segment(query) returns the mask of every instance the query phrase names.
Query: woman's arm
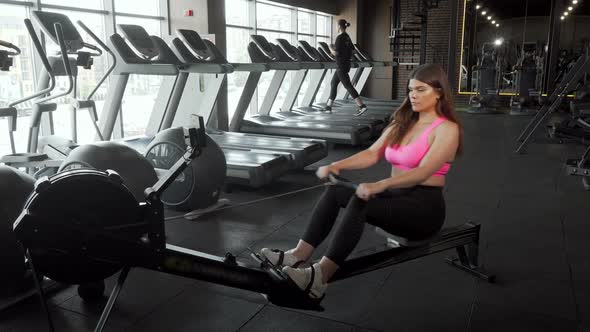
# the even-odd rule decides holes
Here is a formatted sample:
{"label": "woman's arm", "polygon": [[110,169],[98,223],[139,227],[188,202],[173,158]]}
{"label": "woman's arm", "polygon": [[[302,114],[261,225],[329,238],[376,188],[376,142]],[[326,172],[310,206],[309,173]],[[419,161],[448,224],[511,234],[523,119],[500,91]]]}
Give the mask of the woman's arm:
{"label": "woman's arm", "polygon": [[336,47],[335,44],[330,44],[330,49],[332,54],[335,56],[337,55]]}
{"label": "woman's arm", "polygon": [[447,162],[454,159],[459,143],[459,128],[455,123],[447,122],[437,128],[437,132],[433,142],[429,150],[418,167],[398,175],[384,179],[373,184],[367,184],[372,195],[390,188],[405,188],[417,185],[425,181],[444,165]]}

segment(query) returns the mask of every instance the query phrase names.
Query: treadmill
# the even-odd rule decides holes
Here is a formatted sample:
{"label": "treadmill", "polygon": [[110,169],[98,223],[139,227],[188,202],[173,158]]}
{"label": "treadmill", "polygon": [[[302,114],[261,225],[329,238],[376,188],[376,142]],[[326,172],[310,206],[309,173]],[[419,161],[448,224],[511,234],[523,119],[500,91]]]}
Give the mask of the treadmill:
{"label": "treadmill", "polygon": [[382,117],[375,117],[369,114],[362,116],[355,116],[351,114],[339,113],[330,113],[320,112],[312,108],[294,108],[296,100],[306,77],[311,70],[325,70],[319,58],[312,58],[297,48],[292,45],[285,39],[276,39],[277,43],[287,60],[300,62],[301,67],[292,82],[280,111],[270,113],[287,121],[308,121],[339,124],[365,124],[371,128],[373,136],[379,136],[382,130],[385,128],[386,122]]}
{"label": "treadmill", "polygon": [[246,113],[249,107],[250,101],[260,79],[262,72],[250,72],[244,90],[230,124],[230,131],[238,131],[252,133],[286,136],[319,138],[332,143],[338,143],[356,146],[369,143],[372,137],[372,131],[369,126],[361,124],[340,124],[299,120],[295,121],[288,121],[270,114],[274,102],[277,96],[287,70],[302,70],[300,62],[282,61],[286,56],[279,46],[270,43],[262,36],[250,35],[252,40],[247,47],[252,63],[261,64],[267,64],[269,69],[275,71],[270,85],[258,114],[246,118]]}
{"label": "treadmill", "polygon": [[[163,119],[158,129],[161,130],[186,121],[187,117],[196,111],[194,105],[201,105],[196,113],[206,119],[210,125],[213,118],[215,104],[221,88],[221,84],[227,75],[235,70],[248,70],[258,64],[229,64],[223,55],[215,45],[208,40],[203,40],[195,30],[178,29],[176,33],[178,37],[173,39],[171,43],[175,52],[185,65],[181,66],[179,76],[174,84],[172,94],[168,94],[171,98],[165,111],[165,115],[156,117]],[[208,126],[207,131],[209,136],[220,146],[238,149],[276,153],[289,154],[293,169],[301,169],[322,159],[328,155],[327,143],[323,140],[262,135],[221,131]],[[204,84],[207,90],[202,94],[198,94],[201,89],[199,82],[201,78],[197,73],[208,73],[208,80]],[[186,86],[190,93],[182,93]],[[208,66],[208,70],[202,70],[203,66]]]}
{"label": "treadmill", "polygon": [[[355,119],[369,118],[381,120],[387,124],[392,113],[391,108],[370,108],[360,116],[356,115],[357,109],[356,104],[352,107],[341,107],[335,106],[333,112],[329,113],[318,107],[313,107],[313,101],[316,97],[322,84],[330,84],[325,78],[327,76],[331,77],[337,67],[335,62],[321,54],[318,50],[314,48],[306,41],[301,40],[299,43],[298,51],[302,54],[303,58],[312,61],[321,63],[323,67],[321,70],[309,70],[310,81],[302,101],[301,106],[295,107],[292,111],[297,113],[308,114],[322,114],[334,117],[345,117]],[[347,111],[340,111],[336,108],[344,109]]]}
{"label": "treadmill", "polygon": [[[142,26],[118,24],[118,29],[125,38],[115,32],[110,38],[116,59],[116,65],[114,71],[114,83],[109,86],[108,96],[100,119],[101,132],[106,140],[111,138],[116,124],[123,96],[130,74],[151,75],[162,75],[175,80],[179,77],[179,67],[188,72],[194,68],[185,68],[183,64],[165,42],[157,36],[149,36]],[[254,187],[263,186],[290,169],[290,157],[285,154],[224,147],[221,147],[225,155],[227,167],[227,182],[235,184],[245,184]],[[146,135],[124,140],[124,143],[143,152],[155,136]],[[203,71],[211,70],[210,65],[205,64],[199,69]],[[226,71],[231,71],[231,67],[222,67]],[[165,88],[165,83],[159,89]]]}
{"label": "treadmill", "polygon": [[[360,74],[358,75],[358,79],[356,82],[356,86],[359,92],[362,90],[366,83],[370,74],[374,68],[383,67],[390,67],[397,66],[397,63],[390,61],[380,61],[372,59],[368,54],[364,52],[359,48],[357,44],[354,44],[355,50],[355,58],[361,61],[367,62],[371,65],[368,67],[363,67]],[[383,106],[395,105],[398,106],[404,101],[402,100],[397,100],[377,98],[372,98],[361,96],[364,102],[373,105],[377,106],[383,104]],[[346,100],[350,100],[350,95],[346,94],[344,98]]]}
{"label": "treadmill", "polygon": [[[333,55],[327,53],[321,48],[317,49],[313,47],[306,41],[299,41],[299,48],[303,53],[312,58],[318,58],[324,66],[324,71],[312,71],[310,84],[308,85],[308,89],[303,99],[303,105],[295,110],[298,111],[315,114],[319,113],[324,114],[353,116],[358,118],[358,106],[353,102],[348,104],[342,105],[335,103],[331,113],[326,113],[325,109],[325,104],[319,106],[313,103],[314,99],[327,100],[329,97],[330,89],[325,89],[321,97],[317,98],[317,95],[322,84],[329,85],[337,67]],[[367,111],[359,116],[361,117],[367,116],[382,119],[385,123],[389,123],[392,114],[396,108],[391,106],[381,106],[377,107],[369,106]],[[344,97],[347,91],[341,84],[338,90],[338,96]],[[351,71],[355,74],[359,64],[356,62],[351,62],[352,67]]]}

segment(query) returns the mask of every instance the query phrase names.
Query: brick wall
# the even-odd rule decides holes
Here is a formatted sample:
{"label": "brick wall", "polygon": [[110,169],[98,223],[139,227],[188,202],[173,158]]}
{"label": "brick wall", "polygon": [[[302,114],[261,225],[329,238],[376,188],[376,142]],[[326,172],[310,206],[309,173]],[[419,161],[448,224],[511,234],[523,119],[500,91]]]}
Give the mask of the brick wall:
{"label": "brick wall", "polygon": [[[427,63],[440,63],[447,71],[451,70],[458,73],[458,68],[448,68],[448,62],[449,32],[451,28],[450,21],[451,14],[448,0],[442,0],[438,8],[430,10],[428,14],[427,29],[427,44],[426,59]],[[397,97],[400,98],[404,96],[406,91],[406,82],[413,67],[401,66],[398,71],[399,74],[396,82],[393,83],[394,88],[397,93]],[[401,0],[400,8],[401,10],[400,14],[402,22],[406,20],[416,21],[420,19],[413,15],[417,10],[417,0]],[[463,1],[459,1],[457,23],[456,65],[460,63],[460,49],[462,29]],[[456,86],[457,75],[455,74],[453,79],[452,86]]]}
{"label": "brick wall", "polygon": [[[374,0],[369,1],[353,0],[341,0],[340,7],[340,14],[348,19],[358,16],[359,28],[357,42],[376,59],[391,59],[392,55],[389,50],[389,14],[392,4],[392,0]],[[441,0],[438,8],[429,11],[428,23],[427,52],[426,56],[427,62],[433,62],[440,63],[447,71],[449,42],[450,20],[451,14],[449,0]],[[401,98],[405,96],[408,77],[413,67],[402,66],[394,70],[378,70],[370,77],[365,90],[363,94],[370,97],[385,98]],[[413,16],[417,9],[418,0],[393,0],[400,2],[400,10],[401,20],[419,21],[419,17]],[[456,24],[457,28],[456,49],[456,67],[460,64],[460,54],[464,0],[459,0],[457,6],[458,12]],[[458,104],[466,104],[469,99],[470,95],[458,95],[455,88],[455,99]],[[457,67],[452,69],[454,78],[451,84],[456,86],[459,69]],[[389,84],[388,88],[383,86]]]}

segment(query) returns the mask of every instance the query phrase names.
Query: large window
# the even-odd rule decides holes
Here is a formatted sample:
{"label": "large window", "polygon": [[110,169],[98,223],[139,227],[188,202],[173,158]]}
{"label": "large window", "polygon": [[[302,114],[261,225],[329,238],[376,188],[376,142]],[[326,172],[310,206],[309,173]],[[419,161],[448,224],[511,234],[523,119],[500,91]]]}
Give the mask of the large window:
{"label": "large window", "polygon": [[[158,89],[162,83],[163,77],[150,75],[131,75],[126,88],[122,103],[122,114],[123,134],[126,138],[145,134],[149,119],[149,114],[152,110],[158,93]],[[161,36],[161,21],[157,19],[117,15],[116,20],[116,24],[130,24],[142,26],[146,30],[149,35]],[[126,0],[121,1],[117,0],[115,9],[128,11],[132,9],[131,3],[136,4],[136,1]],[[144,8],[140,12],[152,14],[157,13],[157,7],[149,6]],[[157,0],[152,2],[157,4]],[[125,9],[118,9],[121,7]]]}
{"label": "large window", "polygon": [[[108,41],[107,37],[114,33],[115,23],[137,24],[143,26],[151,35],[160,35],[166,19],[161,8],[166,8],[168,0],[145,0],[140,3],[135,0],[84,0],[30,0],[21,2],[9,1],[0,5],[0,39],[14,44],[21,48],[22,52],[15,60],[11,70],[7,72],[0,72],[0,107],[38,91],[37,76],[42,67],[23,22],[24,18],[30,17],[30,12],[39,8],[44,11],[58,12],[66,15],[75,23],[80,20],[104,42]],[[153,77],[139,79],[132,75],[128,85],[122,110],[123,114],[123,126],[125,135],[133,135],[144,132],[148,116],[145,111],[150,112],[155,95],[155,89],[160,86],[161,78]],[[110,60],[106,54],[95,58],[91,69],[78,68],[77,90],[79,99],[86,98],[110,66]],[[70,98],[62,98],[53,101],[58,104],[58,109],[53,114],[55,134],[69,138],[72,125],[67,105],[71,102]],[[17,105],[19,116],[16,137],[16,147],[19,153],[26,150],[31,101]],[[82,143],[90,142],[95,139],[94,130],[87,111],[78,113],[78,141]],[[109,80],[106,80],[93,97],[100,116],[107,94]],[[0,119],[0,156],[10,152],[6,129],[6,119]],[[56,56],[58,48],[50,38],[46,38],[46,50],[49,56]],[[58,77],[55,94],[66,88],[68,80]],[[97,44],[83,30],[78,28],[84,41],[91,44]]]}
{"label": "large window", "polygon": [[264,29],[283,31],[289,31],[293,30],[292,23],[292,15],[293,9],[285,7],[273,5],[267,3],[257,2],[256,5],[256,22],[257,28]]}
{"label": "large window", "polygon": [[[149,115],[153,108],[163,77],[150,75],[131,75],[126,88],[122,103],[121,109],[123,129],[123,136],[130,137],[144,134],[148,125]],[[162,17],[157,16],[160,14],[159,0],[142,1],[141,6],[137,6],[137,0],[115,0],[115,9],[116,15],[115,20],[116,24],[129,24],[138,25],[144,28],[149,35],[161,36]]]}
{"label": "large window", "polygon": [[251,8],[250,1],[246,0],[226,0],[225,5],[226,24],[247,27],[250,25],[250,10]]}
{"label": "large window", "polygon": [[[297,47],[298,40],[304,40],[315,46],[318,41],[325,41],[329,43],[331,38],[331,16],[325,14],[263,0],[225,0],[226,7],[227,57],[230,62],[250,62],[247,49],[251,34],[263,35],[271,42],[276,43],[277,38],[285,39]],[[247,73],[233,73],[228,76],[228,103],[230,120],[233,115],[247,77]],[[251,104],[250,113],[256,113],[262,102],[270,85],[274,72],[263,74],[258,85],[257,93]],[[288,72],[273,105],[272,111],[278,111],[282,104],[295,74],[294,72]],[[299,94],[300,99],[308,85],[309,79],[307,77]]]}
{"label": "large window", "polygon": [[313,34],[313,13],[306,12],[302,11],[298,11],[298,32],[301,33],[309,34]]}
{"label": "large window", "polygon": [[131,0],[114,0],[114,7],[115,5],[114,11],[117,13],[122,13],[136,15],[156,16],[160,15],[160,2],[152,0],[145,1]]}
{"label": "large window", "polygon": [[[13,66],[7,71],[0,71],[0,107],[5,107],[10,103],[33,93],[34,89],[34,77],[32,69],[32,50],[31,43],[22,20],[28,16],[26,8],[18,6],[0,5],[0,40],[12,43],[21,49],[21,54],[15,57]],[[28,114],[22,113],[18,120],[17,128],[18,130],[15,134],[15,139],[17,147],[21,153],[26,145],[27,135],[27,129],[29,118]],[[0,155],[10,153],[10,147],[7,130],[7,119],[0,119]],[[30,107],[30,103],[26,103],[23,107]]]}

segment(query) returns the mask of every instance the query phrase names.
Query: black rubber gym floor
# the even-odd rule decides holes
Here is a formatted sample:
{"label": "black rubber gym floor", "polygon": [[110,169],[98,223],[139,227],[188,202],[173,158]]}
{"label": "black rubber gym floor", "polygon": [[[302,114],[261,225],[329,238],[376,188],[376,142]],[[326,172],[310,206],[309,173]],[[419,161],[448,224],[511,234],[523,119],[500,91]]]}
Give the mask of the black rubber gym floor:
{"label": "black rubber gym floor", "polygon": [[[430,256],[336,283],[329,288],[322,313],[283,309],[269,304],[258,294],[139,269],[132,270],[111,317],[107,331],[404,331],[590,331],[590,230],[588,212],[590,193],[584,191],[580,179],[566,176],[562,164],[568,157],[579,157],[585,146],[570,144],[531,144],[526,155],[513,155],[514,139],[528,119],[501,115],[477,116],[464,114],[466,153],[453,166],[446,189],[448,226],[472,220],[483,224],[481,258],[487,270],[496,274],[498,279],[495,284],[489,284],[448,266],[444,261],[445,253]],[[181,219],[169,221],[167,225],[168,242],[219,255],[229,251],[247,260],[246,248],[276,247],[287,248],[294,244],[321,189],[314,190],[223,211],[192,221]],[[105,302],[94,304],[83,304],[73,287],[52,296],[51,307],[57,331],[92,331]],[[47,331],[47,326],[37,298],[31,299],[0,314],[0,331]],[[280,182],[258,191],[238,189],[227,195],[236,204],[308,187],[317,184],[312,171],[287,176]],[[381,164],[370,170],[344,174],[353,179],[376,179],[388,173],[387,164]],[[357,251],[384,240],[367,229]],[[330,154],[331,160],[353,153],[353,148],[336,147]]]}

